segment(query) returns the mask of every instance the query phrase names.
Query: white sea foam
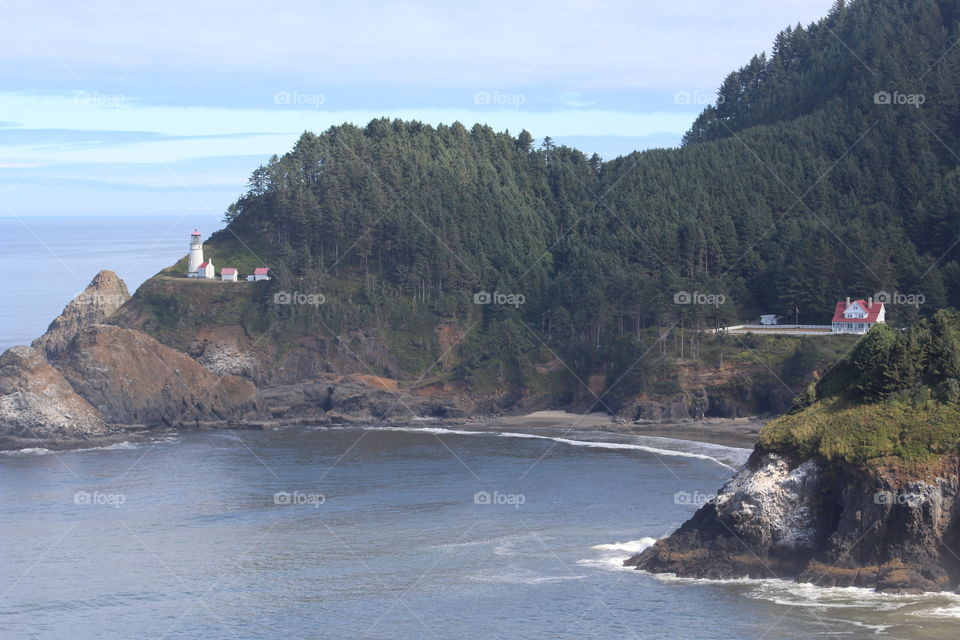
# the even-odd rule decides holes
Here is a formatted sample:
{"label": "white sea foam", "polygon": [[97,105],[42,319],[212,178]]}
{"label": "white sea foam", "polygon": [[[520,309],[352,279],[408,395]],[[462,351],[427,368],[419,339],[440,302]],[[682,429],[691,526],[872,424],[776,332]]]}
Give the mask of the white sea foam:
{"label": "white sea foam", "polygon": [[518,572],[513,573],[471,576],[467,579],[474,582],[489,583],[535,585],[585,579],[587,575],[551,576],[546,576],[534,575],[527,572]]}
{"label": "white sea foam", "polygon": [[79,452],[101,450],[127,450],[137,448],[141,443],[134,443],[127,441],[122,441],[122,442],[96,447],[82,448],[67,450],[70,452]]}
{"label": "white sea foam", "polygon": [[930,610],[911,612],[911,615],[938,618],[960,618],[960,605],[954,605],[956,606],[940,607]]}
{"label": "white sea foam", "polygon": [[441,549],[451,549],[469,547],[475,547],[489,545],[495,545],[495,548],[505,547],[504,545],[512,545],[521,541],[538,539],[538,537],[534,532],[527,534],[521,534],[515,535],[499,536],[492,538],[484,538],[440,545]]}
{"label": "white sea foam", "polygon": [[107,445],[58,450],[53,450],[40,447],[34,447],[8,451],[2,451],[0,454],[12,456],[40,456],[54,454],[68,454],[99,451],[131,450],[154,444],[163,444],[176,443],[180,442],[179,438],[172,436],[164,436],[153,440],[137,442],[123,441]]}
{"label": "white sea foam", "polygon": [[[813,608],[828,610],[867,610],[875,614],[895,612],[898,617],[904,614],[925,618],[960,618],[960,595],[947,593],[899,594],[877,592],[870,589],[854,587],[823,587],[812,584],[778,580],[765,580],[750,590],[750,597],[770,601],[784,606]],[[880,633],[893,625],[871,622],[862,624]],[[854,624],[858,623],[845,617],[844,621]]]}
{"label": "white sea foam", "polygon": [[[673,457],[682,457],[709,461],[734,471],[745,461],[751,450],[721,445],[658,437],[635,436],[638,440],[647,439],[677,447],[668,449],[641,444],[607,441],[583,440],[554,436],[514,432],[488,431],[476,431],[435,427],[389,426],[370,426],[366,429],[380,431],[396,431],[416,433],[428,433],[436,435],[476,435],[512,438],[549,440],[570,446],[615,450],[632,450]],[[722,455],[736,466],[727,463],[717,457]],[[697,451],[709,451],[715,455],[710,455]]]}
{"label": "white sea foam", "polygon": [[[746,588],[746,597],[763,600],[784,606],[830,610],[865,610],[876,613],[902,612],[914,616],[930,618],[960,618],[960,594],[932,592],[917,594],[901,594],[878,592],[871,589],[859,587],[834,587],[777,579],[741,578],[725,579],[687,578],[665,573],[652,575],[661,582],[709,585],[726,585]],[[881,632],[892,625],[862,623],[862,625]],[[841,621],[857,625],[857,621],[845,618]]]}
{"label": "white sea foam", "polygon": [[577,561],[578,565],[598,568],[606,570],[633,570],[633,567],[624,567],[623,562],[633,555],[642,551],[655,543],[657,539],[650,537],[645,537],[637,540],[593,545],[590,549],[596,552],[595,557],[584,559]]}
{"label": "white sea foam", "polygon": [[382,431],[394,431],[416,433],[426,433],[438,435],[444,434],[467,435],[489,435],[494,432],[473,431],[436,427],[391,426],[368,426],[370,427],[362,427],[367,430]]}
{"label": "white sea foam", "polygon": [[0,452],[4,455],[15,456],[47,455],[48,454],[54,453],[52,450],[40,447],[34,447],[30,448],[26,448],[18,450],[13,450]]}
{"label": "white sea foam", "polygon": [[638,553],[651,546],[656,542],[656,539],[651,537],[645,537],[638,540],[605,544],[593,545],[591,549],[606,551],[623,551],[632,554]]}
{"label": "white sea foam", "polygon": [[[563,437],[541,436],[534,436],[543,439],[550,440],[571,446],[617,450],[637,450],[659,455],[700,459],[713,462],[735,472],[736,468],[710,455],[675,449],[666,449],[630,443],[577,440]],[[518,434],[510,433],[500,433],[506,437],[517,437]]]}

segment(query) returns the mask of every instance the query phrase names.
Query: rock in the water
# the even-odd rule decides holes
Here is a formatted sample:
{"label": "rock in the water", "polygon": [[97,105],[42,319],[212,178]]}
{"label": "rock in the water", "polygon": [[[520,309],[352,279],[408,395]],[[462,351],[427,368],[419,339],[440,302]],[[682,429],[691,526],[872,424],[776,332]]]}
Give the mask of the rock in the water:
{"label": "rock in the water", "polygon": [[101,323],[128,300],[130,296],[127,286],[113,271],[103,270],[96,275],[87,287],[66,306],[60,316],[53,320],[44,334],[33,342],[32,346],[43,353],[50,360],[55,360],[65,349],[81,330],[92,325]]}
{"label": "rock in the water", "polygon": [[898,592],[956,590],[960,584],[960,559],[953,550],[960,549],[960,502],[958,498],[958,458],[952,454],[944,456],[928,478],[905,481],[901,471],[869,470],[846,463],[810,458],[799,462],[758,448],[745,466],[705,505],[675,532],[626,562],[630,565],[656,573],[673,573],[680,576],[723,579],[740,577],[791,578],[823,586],[858,586]]}
{"label": "rock in the water", "polygon": [[108,325],[94,325],[78,334],[55,364],[76,391],[114,423],[176,426],[231,419],[253,408],[257,390],[249,381],[229,375],[218,376],[208,371],[188,356],[163,345],[151,337],[137,331]]}
{"label": "rock in the water", "polygon": [[81,438],[105,434],[109,432],[102,415],[84,399],[78,395],[64,377],[45,360],[37,350],[27,346],[14,346],[0,356],[0,435],[31,439]]}

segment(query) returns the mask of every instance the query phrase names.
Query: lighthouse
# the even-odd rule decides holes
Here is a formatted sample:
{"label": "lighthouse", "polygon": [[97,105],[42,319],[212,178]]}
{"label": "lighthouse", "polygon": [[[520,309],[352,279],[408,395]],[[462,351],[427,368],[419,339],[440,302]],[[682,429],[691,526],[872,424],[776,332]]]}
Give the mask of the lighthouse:
{"label": "lighthouse", "polygon": [[199,267],[204,263],[203,252],[203,247],[200,231],[196,228],[191,235],[190,242],[189,260],[187,273],[187,277],[204,277]]}

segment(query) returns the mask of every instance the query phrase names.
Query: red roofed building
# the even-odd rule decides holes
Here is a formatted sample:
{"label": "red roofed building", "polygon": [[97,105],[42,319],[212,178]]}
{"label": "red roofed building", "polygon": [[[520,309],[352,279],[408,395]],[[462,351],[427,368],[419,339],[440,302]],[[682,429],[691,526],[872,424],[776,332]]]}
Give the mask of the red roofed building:
{"label": "red roofed building", "polygon": [[238,277],[238,272],[236,268],[222,268],[221,271],[221,281],[231,281],[236,282]]}
{"label": "red roofed building", "polygon": [[215,278],[215,268],[212,261],[206,261],[199,264],[196,271],[197,275],[195,277],[211,279]]}
{"label": "red roofed building", "polygon": [[261,281],[270,280],[269,273],[269,268],[266,267],[254,268],[254,274],[247,276],[247,281]]}
{"label": "red roofed building", "polygon": [[861,299],[852,301],[848,298],[844,301],[837,302],[832,322],[832,333],[841,333],[864,334],[875,324],[885,322],[885,308],[883,303],[873,301],[872,297],[865,301]]}

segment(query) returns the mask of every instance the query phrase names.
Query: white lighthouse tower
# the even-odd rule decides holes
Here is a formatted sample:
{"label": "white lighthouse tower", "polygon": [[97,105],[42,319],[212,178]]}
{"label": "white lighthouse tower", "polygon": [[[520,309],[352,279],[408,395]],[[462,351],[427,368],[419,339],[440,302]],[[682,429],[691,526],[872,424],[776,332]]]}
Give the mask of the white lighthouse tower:
{"label": "white lighthouse tower", "polygon": [[200,270],[200,266],[204,263],[203,252],[203,248],[200,231],[196,229],[191,235],[188,268],[187,273],[187,277],[202,277]]}

